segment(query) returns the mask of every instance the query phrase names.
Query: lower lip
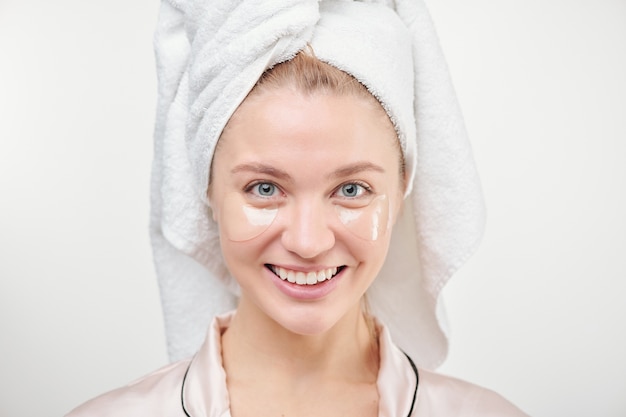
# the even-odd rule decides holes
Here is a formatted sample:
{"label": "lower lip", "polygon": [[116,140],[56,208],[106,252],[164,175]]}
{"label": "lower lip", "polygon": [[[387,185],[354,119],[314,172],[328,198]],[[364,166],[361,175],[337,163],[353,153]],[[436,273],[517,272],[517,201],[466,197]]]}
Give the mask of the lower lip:
{"label": "lower lip", "polygon": [[326,296],[335,289],[345,270],[345,269],[330,279],[318,283],[313,285],[298,285],[282,279],[266,268],[267,271],[271,276],[272,281],[279,290],[289,297],[299,300],[313,300],[320,299]]}

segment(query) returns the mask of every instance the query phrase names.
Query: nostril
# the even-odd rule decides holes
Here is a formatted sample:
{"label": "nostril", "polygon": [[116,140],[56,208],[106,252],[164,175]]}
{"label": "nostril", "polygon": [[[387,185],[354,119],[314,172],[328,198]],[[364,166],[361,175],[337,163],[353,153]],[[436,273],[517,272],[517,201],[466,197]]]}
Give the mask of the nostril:
{"label": "nostril", "polygon": [[291,207],[288,212],[284,212],[285,226],[282,232],[282,243],[285,248],[303,258],[309,259],[327,251],[335,245],[335,237],[334,232],[328,223],[328,219],[325,215],[325,209],[322,202],[312,201],[301,201]]}
{"label": "nostril", "polygon": [[311,230],[305,231],[299,231],[291,229],[293,230],[286,230],[282,236],[282,245],[288,250],[297,254],[303,258],[313,258],[327,251],[333,247],[335,243],[334,233],[329,228],[322,232],[318,231],[311,233]]}

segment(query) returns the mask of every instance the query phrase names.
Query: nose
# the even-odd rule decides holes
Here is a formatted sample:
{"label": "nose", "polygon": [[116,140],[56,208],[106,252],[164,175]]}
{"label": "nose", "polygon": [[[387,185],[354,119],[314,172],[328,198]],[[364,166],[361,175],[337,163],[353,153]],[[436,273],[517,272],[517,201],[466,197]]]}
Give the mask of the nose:
{"label": "nose", "polygon": [[326,209],[321,203],[317,204],[312,201],[307,201],[292,207],[288,216],[281,238],[282,245],[288,250],[305,259],[312,259],[324,253],[332,248],[335,243],[335,235],[333,231],[329,226]]}

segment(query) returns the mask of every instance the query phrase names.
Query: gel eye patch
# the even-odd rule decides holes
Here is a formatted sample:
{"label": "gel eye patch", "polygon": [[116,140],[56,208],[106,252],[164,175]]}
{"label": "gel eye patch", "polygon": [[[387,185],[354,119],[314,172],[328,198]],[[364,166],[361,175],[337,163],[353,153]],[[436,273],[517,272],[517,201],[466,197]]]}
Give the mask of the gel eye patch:
{"label": "gel eye patch", "polygon": [[[291,220],[290,216],[299,215],[294,207],[289,207],[289,203],[275,204],[266,204],[247,201],[244,195],[238,192],[232,192],[225,197],[219,215],[219,221],[222,234],[231,241],[240,242],[248,241],[258,237],[269,229],[276,229],[289,227]],[[354,207],[329,202],[325,210],[320,210],[319,215],[326,216],[326,226],[334,231],[347,230],[355,236],[368,241],[376,241],[387,232],[389,224],[389,200],[385,194],[372,199],[366,206]]]}

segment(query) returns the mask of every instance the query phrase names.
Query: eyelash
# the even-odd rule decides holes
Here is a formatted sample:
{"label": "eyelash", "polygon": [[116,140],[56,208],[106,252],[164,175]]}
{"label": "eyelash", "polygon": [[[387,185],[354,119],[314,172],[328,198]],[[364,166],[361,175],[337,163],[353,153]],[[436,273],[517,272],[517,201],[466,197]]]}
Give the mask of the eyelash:
{"label": "eyelash", "polygon": [[[244,188],[245,192],[253,195],[258,198],[270,199],[276,196],[274,195],[277,191],[279,192],[282,190],[277,185],[270,181],[263,181],[259,180],[261,181],[256,181],[249,184]],[[268,196],[261,195],[255,188],[263,184],[271,185],[274,189],[274,193],[272,195]]]}
{"label": "eyelash", "polygon": [[[332,195],[343,199],[350,200],[357,199],[373,193],[373,188],[366,183],[361,181],[350,181],[340,185],[333,191]],[[249,184],[244,188],[245,192],[253,195],[258,198],[270,199],[275,197],[276,192],[282,192],[279,186],[274,183],[270,181],[261,181],[256,181]],[[347,196],[342,196],[338,195],[342,188],[350,185],[354,185],[358,187],[362,188],[363,192],[360,194],[353,197]],[[255,188],[262,184],[266,184],[271,185],[274,189],[274,193],[269,196],[264,196],[259,193]]]}
{"label": "eyelash", "polygon": [[372,188],[366,183],[359,181],[352,181],[345,183],[341,184],[335,191],[332,195],[337,195],[341,190],[344,186],[354,185],[363,189],[362,193],[358,195],[353,197],[345,196],[339,196],[339,198],[348,199],[357,199],[364,196],[372,193]]}

